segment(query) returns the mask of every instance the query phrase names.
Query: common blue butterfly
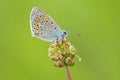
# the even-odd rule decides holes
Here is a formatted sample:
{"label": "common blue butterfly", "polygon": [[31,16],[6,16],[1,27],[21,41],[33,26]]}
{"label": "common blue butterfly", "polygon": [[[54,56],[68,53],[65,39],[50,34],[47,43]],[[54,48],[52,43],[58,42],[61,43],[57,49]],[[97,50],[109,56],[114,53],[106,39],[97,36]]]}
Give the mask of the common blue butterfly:
{"label": "common blue butterfly", "polygon": [[31,10],[30,17],[30,27],[32,34],[32,36],[39,38],[43,40],[51,42],[54,41],[58,41],[59,42],[66,38],[67,34],[67,31],[63,30],[61,30],[61,29],[57,24],[50,16],[40,9],[36,7],[35,7]]}

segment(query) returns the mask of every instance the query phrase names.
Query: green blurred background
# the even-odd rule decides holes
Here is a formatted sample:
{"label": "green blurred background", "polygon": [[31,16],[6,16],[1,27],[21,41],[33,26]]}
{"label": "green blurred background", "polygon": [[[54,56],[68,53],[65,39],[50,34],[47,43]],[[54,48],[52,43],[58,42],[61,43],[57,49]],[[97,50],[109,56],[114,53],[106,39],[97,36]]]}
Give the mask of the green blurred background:
{"label": "green blurred background", "polygon": [[[66,74],[65,73],[64,68],[57,68],[53,66],[53,62],[49,59],[48,54],[48,50],[50,43],[36,38],[33,38],[31,35],[29,21],[30,12],[33,7],[38,7],[45,11],[47,13],[60,25],[62,29],[66,29],[70,31],[68,38],[71,43],[76,47],[77,51],[77,55],[81,56],[82,60],[80,63],[77,59],[73,59],[76,63],[74,67],[70,67],[70,72],[72,76],[73,80],[120,80],[119,75],[120,68],[119,64],[120,48],[120,1],[118,0],[1,0],[0,3],[0,59],[0,80],[67,80]],[[78,32],[81,36],[79,37],[71,33]]]}

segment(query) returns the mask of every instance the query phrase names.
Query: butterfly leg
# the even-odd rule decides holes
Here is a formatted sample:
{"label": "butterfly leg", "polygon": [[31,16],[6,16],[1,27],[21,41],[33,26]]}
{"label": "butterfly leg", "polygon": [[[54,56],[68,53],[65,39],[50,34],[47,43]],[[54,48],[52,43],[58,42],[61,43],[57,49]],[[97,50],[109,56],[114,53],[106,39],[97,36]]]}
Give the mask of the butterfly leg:
{"label": "butterfly leg", "polygon": [[56,41],[59,42],[63,41],[62,40],[62,38],[63,37],[60,36],[56,37]]}
{"label": "butterfly leg", "polygon": [[55,41],[60,42],[65,39],[66,39],[64,34],[60,34],[57,36],[56,37]]}

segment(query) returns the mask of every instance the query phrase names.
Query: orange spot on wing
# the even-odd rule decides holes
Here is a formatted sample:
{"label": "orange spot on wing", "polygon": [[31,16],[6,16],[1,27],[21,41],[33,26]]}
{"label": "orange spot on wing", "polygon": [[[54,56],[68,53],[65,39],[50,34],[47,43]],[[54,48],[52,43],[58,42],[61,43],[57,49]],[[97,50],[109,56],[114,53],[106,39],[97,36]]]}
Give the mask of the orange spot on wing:
{"label": "orange spot on wing", "polygon": [[36,32],[35,35],[38,36],[39,36],[39,32]]}
{"label": "orange spot on wing", "polygon": [[45,18],[45,20],[50,20],[47,18]]}
{"label": "orange spot on wing", "polygon": [[35,32],[36,30],[35,35],[38,36],[40,35],[38,31],[39,29],[39,24],[38,24],[40,20],[40,17],[38,17],[35,21]]}
{"label": "orange spot on wing", "polygon": [[39,23],[40,19],[40,17],[39,17],[34,21],[37,23]]}
{"label": "orange spot on wing", "polygon": [[37,25],[35,29],[38,30],[39,28]]}
{"label": "orange spot on wing", "polygon": [[39,28],[39,26],[37,22],[35,24],[35,30],[38,30]]}
{"label": "orange spot on wing", "polygon": [[39,29],[39,25],[38,24],[40,20],[40,18],[37,18],[35,22],[35,30],[38,30]]}
{"label": "orange spot on wing", "polygon": [[40,17],[38,17],[39,22],[40,21]]}
{"label": "orange spot on wing", "polygon": [[37,31],[35,31],[35,36],[39,36],[41,34]]}
{"label": "orange spot on wing", "polygon": [[46,18],[43,16],[42,15],[41,20],[44,20]]}

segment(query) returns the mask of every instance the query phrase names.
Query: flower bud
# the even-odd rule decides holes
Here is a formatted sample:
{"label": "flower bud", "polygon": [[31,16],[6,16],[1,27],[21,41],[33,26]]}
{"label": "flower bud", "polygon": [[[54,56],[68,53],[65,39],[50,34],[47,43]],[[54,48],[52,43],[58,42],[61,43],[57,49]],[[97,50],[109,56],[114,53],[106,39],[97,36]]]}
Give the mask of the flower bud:
{"label": "flower bud", "polygon": [[74,63],[71,57],[67,57],[66,61],[65,62],[67,65],[72,66],[74,65]]}
{"label": "flower bud", "polygon": [[64,66],[61,61],[56,61],[55,63],[54,61],[54,66],[56,67],[60,67],[59,68]]}
{"label": "flower bud", "polygon": [[61,61],[64,60],[64,56],[60,55],[58,59]]}
{"label": "flower bud", "polygon": [[56,67],[60,67],[58,68],[65,66],[73,66],[74,64],[73,60],[76,54],[75,55],[75,50],[74,46],[72,46],[70,42],[68,42],[65,38],[63,41],[59,42],[57,41],[51,44],[48,50],[48,54],[51,60],[54,61],[54,66]]}
{"label": "flower bud", "polygon": [[54,61],[57,61],[58,59],[59,58],[55,56],[51,56],[50,59]]}

